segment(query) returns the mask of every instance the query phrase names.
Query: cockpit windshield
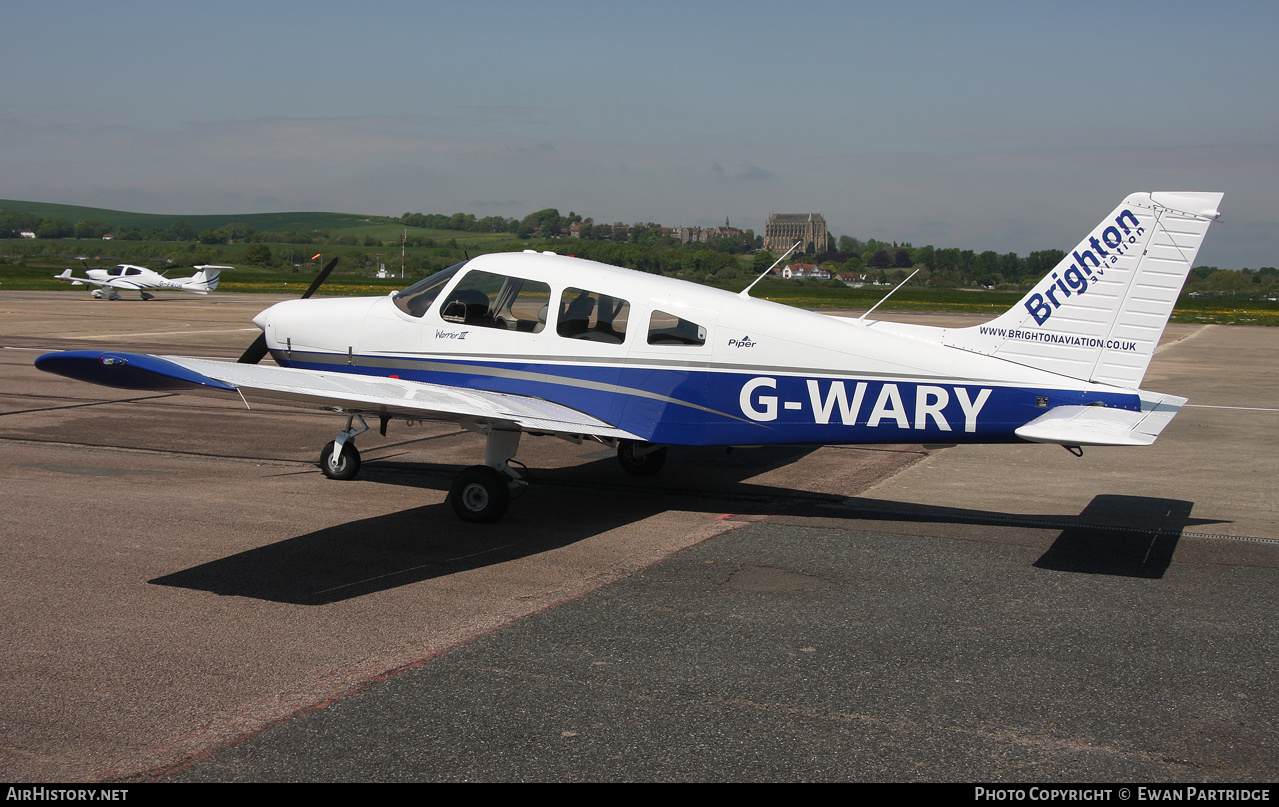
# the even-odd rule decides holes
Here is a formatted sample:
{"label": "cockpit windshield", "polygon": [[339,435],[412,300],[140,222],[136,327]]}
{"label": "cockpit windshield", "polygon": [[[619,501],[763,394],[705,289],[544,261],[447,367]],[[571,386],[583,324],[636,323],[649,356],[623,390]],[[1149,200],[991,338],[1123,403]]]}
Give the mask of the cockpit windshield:
{"label": "cockpit windshield", "polygon": [[463,261],[440,271],[413,284],[397,294],[392,298],[395,305],[403,312],[414,317],[422,317],[437,297],[443,288],[468,261]]}

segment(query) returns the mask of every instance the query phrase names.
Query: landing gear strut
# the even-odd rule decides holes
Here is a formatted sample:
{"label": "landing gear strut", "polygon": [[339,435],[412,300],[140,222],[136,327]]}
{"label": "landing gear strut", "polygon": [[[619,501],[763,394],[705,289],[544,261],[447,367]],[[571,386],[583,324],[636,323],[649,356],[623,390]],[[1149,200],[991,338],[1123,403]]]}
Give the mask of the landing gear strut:
{"label": "landing gear strut", "polygon": [[620,440],[617,447],[617,456],[619,463],[626,472],[635,475],[653,475],[659,472],[664,464],[667,454],[667,446],[629,440]]}

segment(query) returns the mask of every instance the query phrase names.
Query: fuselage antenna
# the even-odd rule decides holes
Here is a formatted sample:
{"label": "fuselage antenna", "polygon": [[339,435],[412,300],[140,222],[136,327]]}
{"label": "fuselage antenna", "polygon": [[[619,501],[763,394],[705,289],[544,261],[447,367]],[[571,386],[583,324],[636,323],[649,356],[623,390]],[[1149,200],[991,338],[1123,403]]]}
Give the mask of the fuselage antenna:
{"label": "fuselage antenna", "polygon": [[738,295],[744,298],[749,298],[749,291],[762,279],[771,272],[778,265],[792,252],[801,245],[802,241],[798,241],[780,257],[766,270]]}
{"label": "fuselage antenna", "polygon": [[871,312],[890,297],[894,293],[907,283],[922,267],[922,265],[914,271],[897,286],[887,294],[878,302],[864,313],[856,322],[862,322],[866,317]]}

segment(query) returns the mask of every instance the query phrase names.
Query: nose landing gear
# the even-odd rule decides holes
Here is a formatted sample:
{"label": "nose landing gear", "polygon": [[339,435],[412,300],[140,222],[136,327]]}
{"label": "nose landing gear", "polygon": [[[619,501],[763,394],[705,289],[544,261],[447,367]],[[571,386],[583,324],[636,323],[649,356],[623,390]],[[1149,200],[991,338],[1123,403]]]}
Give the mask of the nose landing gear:
{"label": "nose landing gear", "polygon": [[[328,478],[338,480],[351,480],[358,474],[361,464],[360,454],[351,439],[369,429],[361,415],[348,415],[346,428],[332,441],[325,446],[321,453],[320,462],[321,471]],[[359,428],[353,428],[353,421],[359,421]]]}
{"label": "nose landing gear", "polygon": [[[448,500],[456,515],[464,521],[475,523],[495,523],[505,515],[511,501],[524,491],[528,484],[521,464],[514,461],[521,435],[518,429],[508,430],[485,426],[486,438],[485,464],[468,467],[458,474],[450,489]],[[361,470],[361,457],[353,442],[354,437],[368,430],[367,424],[359,414],[348,414],[346,428],[324,447],[320,456],[320,469],[327,478],[338,480],[352,480]]]}

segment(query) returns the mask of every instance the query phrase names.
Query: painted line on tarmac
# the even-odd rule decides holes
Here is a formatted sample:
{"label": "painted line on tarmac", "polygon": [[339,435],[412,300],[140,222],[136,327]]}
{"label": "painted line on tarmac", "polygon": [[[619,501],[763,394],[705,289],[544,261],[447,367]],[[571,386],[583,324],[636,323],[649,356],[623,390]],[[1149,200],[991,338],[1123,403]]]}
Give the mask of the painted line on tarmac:
{"label": "painted line on tarmac", "polygon": [[1244,407],[1234,406],[1212,405],[1204,405],[1184,404],[1184,408],[1205,408],[1250,411],[1275,412],[1279,412],[1279,409],[1273,408]]}
{"label": "painted line on tarmac", "polygon": [[91,335],[69,336],[63,338],[78,340],[104,340],[111,339],[116,340],[139,337],[205,334],[237,333],[242,332],[259,331],[257,327],[247,328],[221,329],[211,330],[192,330],[136,333],[116,333],[101,335]]}
{"label": "painted line on tarmac", "polygon": [[868,507],[849,502],[837,503],[818,503],[817,507],[836,509],[877,515],[906,516],[925,521],[950,522],[985,524],[995,523],[1013,526],[1054,529],[1086,529],[1091,530],[1238,541],[1279,545],[1279,539],[1223,534],[1204,533],[1172,529],[1098,524],[1083,522],[1017,516],[973,515],[961,513],[935,513],[907,508]]}

